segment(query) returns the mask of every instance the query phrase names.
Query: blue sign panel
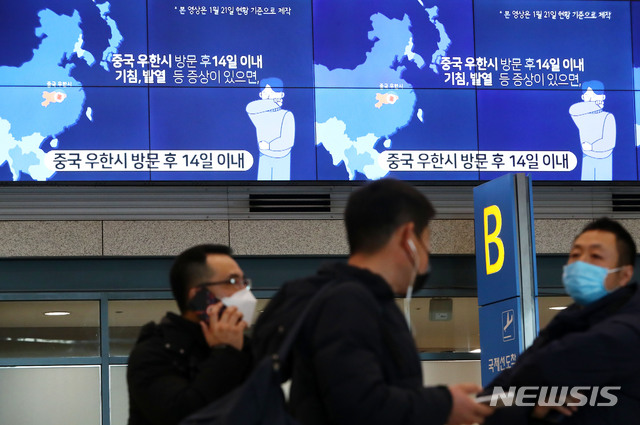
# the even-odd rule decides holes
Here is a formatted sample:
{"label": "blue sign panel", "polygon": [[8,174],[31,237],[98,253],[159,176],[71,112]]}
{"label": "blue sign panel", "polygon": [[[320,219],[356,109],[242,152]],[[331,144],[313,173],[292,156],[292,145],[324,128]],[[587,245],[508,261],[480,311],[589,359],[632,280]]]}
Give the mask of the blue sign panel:
{"label": "blue sign panel", "polygon": [[510,174],[474,188],[474,214],[475,230],[476,262],[478,285],[478,305],[484,305],[511,297],[520,295],[519,286],[519,261],[517,237],[514,175]]}
{"label": "blue sign panel", "polygon": [[482,381],[485,386],[499,373],[511,367],[520,352],[533,341],[537,332],[537,291],[535,261],[535,250],[531,201],[531,181],[526,176],[510,174],[491,181],[474,189],[474,207],[476,258],[480,332]]}
{"label": "blue sign panel", "polygon": [[479,316],[481,326],[480,339],[482,354],[481,358],[482,384],[484,387],[499,374],[513,365],[522,349],[522,316],[519,298],[517,297],[480,307]]}

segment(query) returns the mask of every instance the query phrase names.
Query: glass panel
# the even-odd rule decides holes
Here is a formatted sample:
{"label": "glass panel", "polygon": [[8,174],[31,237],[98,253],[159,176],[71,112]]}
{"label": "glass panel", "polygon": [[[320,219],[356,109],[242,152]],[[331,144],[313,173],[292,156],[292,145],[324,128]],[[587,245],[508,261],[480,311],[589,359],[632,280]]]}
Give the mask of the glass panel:
{"label": "glass panel", "polygon": [[158,322],[169,311],[176,313],[179,311],[177,305],[174,300],[129,300],[125,301],[109,301],[108,307],[110,345],[110,356],[128,356],[136,341],[141,327],[145,324],[151,321]]}
{"label": "glass panel", "polygon": [[129,402],[128,397],[128,388],[126,378],[127,365],[112,365],[109,367],[110,373],[110,421],[111,425],[127,425],[128,419]]}
{"label": "glass panel", "polygon": [[78,357],[99,356],[99,301],[2,301],[0,305],[0,358],[31,357]]}
{"label": "glass panel", "polygon": [[[415,339],[420,352],[471,352],[480,349],[479,332],[479,324],[477,298],[460,298],[414,298],[411,302],[411,320]],[[544,328],[558,312],[573,302],[569,296],[538,297],[540,330]],[[399,298],[395,301],[403,311],[404,300]]]}
{"label": "glass panel", "polygon": [[573,303],[572,297],[567,296],[555,296],[551,297],[538,297],[539,311],[539,319],[540,329],[545,328],[557,313]]}
{"label": "glass panel", "polygon": [[[420,352],[473,352],[480,349],[477,297],[457,297],[455,298],[414,298],[411,303],[411,319],[417,345]],[[173,300],[133,300],[131,301],[110,301],[109,306],[109,318],[111,349],[111,356],[127,356],[136,340],[141,326],[150,321],[159,321],[167,311],[178,311]],[[540,329],[544,328],[560,310],[550,308],[568,306],[572,301],[570,297],[539,297]],[[269,299],[258,299],[254,322],[269,302]],[[403,309],[403,299],[397,299],[398,306]]]}
{"label": "glass panel", "polygon": [[[138,336],[141,326],[151,321],[157,322],[169,311],[178,313],[178,308],[174,300],[129,300],[125,301],[109,301],[110,353],[111,356],[128,356]],[[270,299],[258,299],[252,325],[258,316],[264,309]]]}
{"label": "glass panel", "polygon": [[32,424],[65,425],[72,424],[101,425],[100,372],[100,366],[56,366],[52,367],[18,367],[0,368],[0,424]]}

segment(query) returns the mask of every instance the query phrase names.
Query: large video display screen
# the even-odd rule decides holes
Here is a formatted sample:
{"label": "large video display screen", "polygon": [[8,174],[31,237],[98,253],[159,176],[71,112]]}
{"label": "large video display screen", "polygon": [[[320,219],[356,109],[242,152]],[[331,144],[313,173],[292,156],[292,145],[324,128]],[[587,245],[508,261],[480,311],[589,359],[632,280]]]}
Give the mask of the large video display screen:
{"label": "large video display screen", "polygon": [[101,181],[340,181],[375,179],[388,176],[415,181],[452,180],[488,180],[509,172],[524,172],[541,181],[638,181],[640,106],[640,3],[630,1],[494,0],[26,0],[0,2],[0,181],[96,182]]}

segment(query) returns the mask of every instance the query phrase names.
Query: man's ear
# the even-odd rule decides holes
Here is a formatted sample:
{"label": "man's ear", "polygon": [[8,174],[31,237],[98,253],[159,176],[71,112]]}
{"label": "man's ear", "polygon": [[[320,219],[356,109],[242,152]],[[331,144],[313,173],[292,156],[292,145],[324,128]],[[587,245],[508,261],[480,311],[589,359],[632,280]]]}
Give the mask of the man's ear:
{"label": "man's ear", "polygon": [[187,297],[186,299],[187,301],[194,297],[199,288],[195,287],[191,287],[187,292]]}
{"label": "man's ear", "polygon": [[407,241],[412,238],[414,231],[415,226],[413,222],[407,222],[402,225],[395,231],[398,236],[398,240],[401,245],[403,249],[411,250],[408,246]]}
{"label": "man's ear", "polygon": [[633,266],[629,265],[625,265],[627,266],[622,266],[622,270],[620,272],[620,286],[624,286],[630,282],[633,276],[634,270]]}

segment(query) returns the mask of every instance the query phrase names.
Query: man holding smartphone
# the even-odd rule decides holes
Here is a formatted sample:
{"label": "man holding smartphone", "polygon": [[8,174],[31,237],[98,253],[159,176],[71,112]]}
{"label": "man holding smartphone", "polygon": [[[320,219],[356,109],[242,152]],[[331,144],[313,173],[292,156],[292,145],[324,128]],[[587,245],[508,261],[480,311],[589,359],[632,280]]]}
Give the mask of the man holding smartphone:
{"label": "man holding smartphone", "polygon": [[244,332],[251,322],[256,302],[250,291],[250,279],[245,278],[243,271],[231,256],[232,252],[229,247],[221,245],[198,245],[183,252],[175,259],[170,272],[171,288],[181,314],[167,313],[158,325],[152,321],[143,327],[137,342],[130,355],[127,374],[130,406],[129,425],[164,425],[177,424],[185,417],[224,395],[244,381],[251,368],[251,355]]}

